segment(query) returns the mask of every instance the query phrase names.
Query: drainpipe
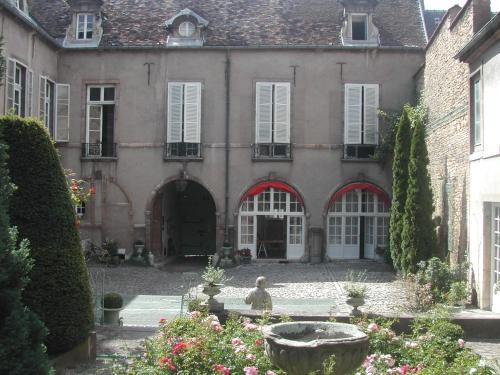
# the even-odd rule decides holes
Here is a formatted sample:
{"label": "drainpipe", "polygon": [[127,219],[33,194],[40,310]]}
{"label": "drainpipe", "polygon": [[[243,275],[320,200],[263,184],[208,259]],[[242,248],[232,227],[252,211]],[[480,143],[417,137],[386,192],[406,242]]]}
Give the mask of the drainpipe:
{"label": "drainpipe", "polygon": [[229,165],[230,149],[230,68],[231,64],[230,57],[230,53],[229,49],[226,50],[225,73],[226,104],[225,113],[225,181],[225,198],[224,211],[224,246],[226,247],[230,246],[229,239],[229,182],[229,171],[230,163]]}

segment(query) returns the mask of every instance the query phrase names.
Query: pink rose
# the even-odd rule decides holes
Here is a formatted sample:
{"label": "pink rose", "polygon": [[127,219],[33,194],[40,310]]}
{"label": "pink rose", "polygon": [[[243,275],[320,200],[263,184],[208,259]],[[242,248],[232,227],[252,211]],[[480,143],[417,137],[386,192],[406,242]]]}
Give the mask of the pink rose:
{"label": "pink rose", "polygon": [[213,321],[211,324],[211,328],[216,332],[220,332],[222,329],[222,327],[219,322],[217,322]]}
{"label": "pink rose", "polygon": [[242,342],[240,338],[236,337],[237,338],[233,338],[231,341],[232,345],[234,346],[238,346],[242,344]]}
{"label": "pink rose", "polygon": [[201,312],[199,311],[192,311],[191,313],[190,311],[190,316],[192,319],[196,319],[200,317],[201,316]]}
{"label": "pink rose", "polygon": [[252,323],[247,323],[249,324],[245,324],[244,328],[246,331],[250,331],[257,330],[258,328],[258,326]]}
{"label": "pink rose", "polygon": [[258,369],[254,366],[250,366],[252,367],[246,367],[243,369],[245,374],[246,375],[258,375]]}
{"label": "pink rose", "polygon": [[375,332],[378,332],[380,330],[379,326],[375,323],[370,323],[367,328],[369,333],[370,331],[371,333]]}
{"label": "pink rose", "polygon": [[246,355],[246,359],[250,361],[254,361],[256,360],[256,356],[254,354],[250,354],[250,353]]}
{"label": "pink rose", "polygon": [[276,375],[276,373],[274,371],[270,370],[269,369],[266,373],[266,375]]}
{"label": "pink rose", "polygon": [[165,324],[167,320],[165,319],[167,318],[162,318],[164,317],[160,318],[159,323],[160,324]]}
{"label": "pink rose", "polygon": [[459,340],[458,338],[458,344],[461,349],[463,349],[465,346],[465,342],[464,340],[460,338]]}

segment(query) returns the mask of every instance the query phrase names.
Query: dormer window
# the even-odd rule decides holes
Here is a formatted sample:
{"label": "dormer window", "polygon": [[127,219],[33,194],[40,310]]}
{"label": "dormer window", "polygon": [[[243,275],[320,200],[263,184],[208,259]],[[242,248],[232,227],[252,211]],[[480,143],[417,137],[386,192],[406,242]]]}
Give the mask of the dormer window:
{"label": "dormer window", "polygon": [[193,23],[188,21],[183,21],[179,26],[179,34],[184,37],[190,37],[194,34],[196,29],[194,24]]}
{"label": "dormer window", "polygon": [[93,14],[83,13],[77,14],[77,26],[76,31],[77,29],[76,38],[78,40],[88,40],[93,38],[94,16]]}
{"label": "dormer window", "polygon": [[363,41],[367,40],[367,15],[363,14],[353,14],[351,17],[352,40]]}
{"label": "dormer window", "polygon": [[16,7],[21,11],[25,13],[27,13],[27,7],[26,0],[15,0],[14,2]]}
{"label": "dormer window", "polygon": [[208,25],[208,21],[193,11],[187,8],[185,8],[166,21],[165,24],[168,34],[167,38],[166,45],[170,47],[185,46],[193,47],[198,46],[203,46],[205,31]]}

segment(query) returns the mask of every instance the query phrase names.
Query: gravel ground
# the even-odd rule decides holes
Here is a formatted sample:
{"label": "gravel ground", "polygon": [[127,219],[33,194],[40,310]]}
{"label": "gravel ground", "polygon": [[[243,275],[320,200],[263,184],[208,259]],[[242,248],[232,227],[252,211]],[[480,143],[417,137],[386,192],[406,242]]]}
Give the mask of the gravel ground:
{"label": "gravel ground", "polygon": [[[366,280],[365,284],[368,289],[365,308],[371,312],[386,313],[400,313],[408,310],[408,298],[404,282],[398,279],[386,265],[372,261],[361,260],[357,261],[345,261],[315,265],[298,263],[265,263],[255,262],[251,264],[227,269],[226,273],[231,279],[226,282],[219,298],[230,297],[243,298],[254,285],[256,278],[261,275],[266,276],[268,285],[267,289],[272,297],[296,300],[303,299],[331,299],[345,311],[343,290],[349,270],[357,271],[366,270]],[[95,266],[90,268],[95,284],[101,285],[99,279],[96,275],[100,272],[104,272],[104,291],[114,291],[126,295],[157,295],[178,296],[186,293],[189,287],[200,284],[204,265],[204,259],[191,259],[183,262],[177,262],[159,269],[125,265],[109,268]]]}

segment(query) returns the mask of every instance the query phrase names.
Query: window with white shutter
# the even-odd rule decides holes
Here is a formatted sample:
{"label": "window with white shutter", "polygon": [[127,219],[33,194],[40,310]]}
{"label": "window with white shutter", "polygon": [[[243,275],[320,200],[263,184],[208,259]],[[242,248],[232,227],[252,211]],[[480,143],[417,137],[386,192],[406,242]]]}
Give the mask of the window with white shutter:
{"label": "window with white shutter", "polygon": [[40,81],[39,112],[39,116],[41,120],[44,124],[52,138],[55,138],[55,110],[54,106],[55,98],[55,83],[50,80],[46,77],[41,76]]}
{"label": "window with white shutter", "polygon": [[23,117],[31,115],[32,81],[32,72],[28,70],[26,66],[13,59],[8,59],[7,63],[6,82],[6,112],[12,111],[15,114]]}
{"label": "window with white shutter", "polygon": [[197,158],[201,157],[201,82],[168,82],[168,98],[167,135],[167,140],[165,154],[167,158],[176,158],[180,157],[187,158]]}
{"label": "window with white shutter", "polygon": [[344,156],[347,158],[368,158],[373,155],[378,144],[378,117],[379,95],[379,86],[376,84],[345,84],[345,121],[344,137],[345,145]]}
{"label": "window with white shutter", "polygon": [[56,141],[61,142],[69,142],[69,137],[70,99],[70,84],[56,84],[56,109],[55,111],[56,115],[55,117]]}
{"label": "window with white shutter", "polygon": [[268,82],[258,82],[256,85],[256,113],[255,117],[256,121],[255,134],[256,140],[254,154],[255,158],[291,158],[290,145],[290,83],[283,82],[278,83]]}

